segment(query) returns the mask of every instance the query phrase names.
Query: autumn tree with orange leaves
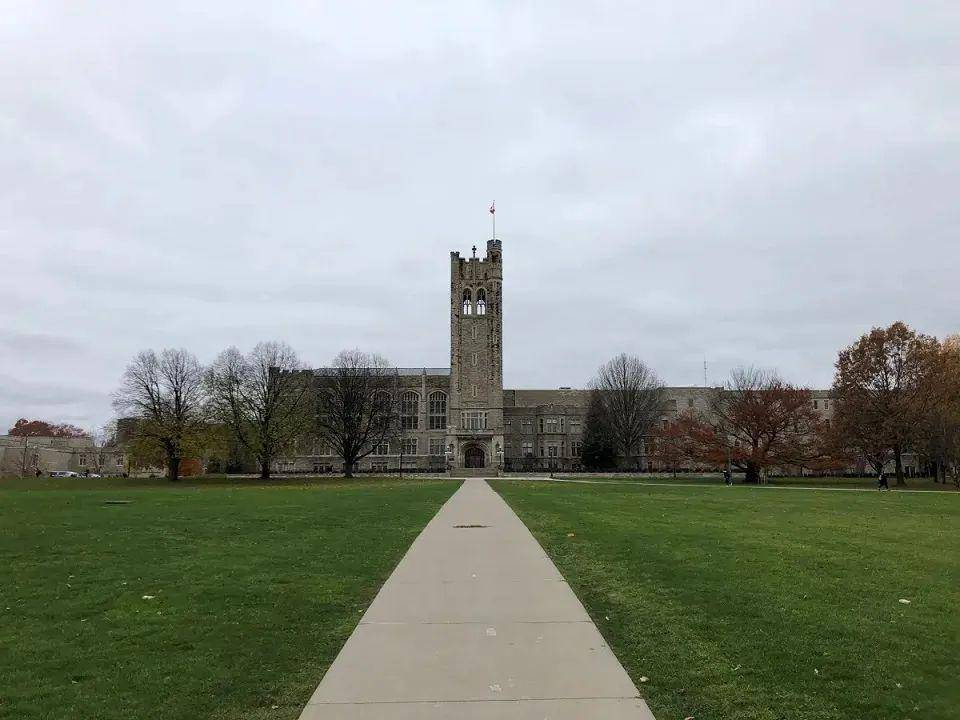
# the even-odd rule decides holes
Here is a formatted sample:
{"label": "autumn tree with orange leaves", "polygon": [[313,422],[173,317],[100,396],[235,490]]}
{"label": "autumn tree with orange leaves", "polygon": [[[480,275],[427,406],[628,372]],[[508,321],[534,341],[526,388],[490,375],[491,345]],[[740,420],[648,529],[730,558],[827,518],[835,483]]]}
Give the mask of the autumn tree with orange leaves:
{"label": "autumn tree with orange leaves", "polygon": [[21,417],[9,431],[9,435],[21,437],[46,437],[69,438],[83,438],[89,436],[84,430],[76,426],[65,423],[56,424],[40,420],[28,420]]}
{"label": "autumn tree with orange leaves", "polygon": [[836,431],[847,446],[864,456],[878,472],[889,459],[894,460],[897,485],[905,485],[902,457],[904,452],[923,443],[926,428],[938,411],[944,407],[950,396],[947,359],[937,338],[917,333],[900,321],[886,328],[875,328],[839,353],[833,387]]}
{"label": "autumn tree with orange leaves", "polygon": [[812,406],[810,390],[794,386],[784,381],[775,373],[752,368],[739,368],[732,373],[730,382],[712,398],[710,415],[705,419],[686,419],[690,455],[705,463],[717,467],[724,466],[729,462],[730,466],[744,472],[746,483],[757,483],[764,472],[774,467],[809,466],[822,460],[824,451],[822,443],[823,425]]}

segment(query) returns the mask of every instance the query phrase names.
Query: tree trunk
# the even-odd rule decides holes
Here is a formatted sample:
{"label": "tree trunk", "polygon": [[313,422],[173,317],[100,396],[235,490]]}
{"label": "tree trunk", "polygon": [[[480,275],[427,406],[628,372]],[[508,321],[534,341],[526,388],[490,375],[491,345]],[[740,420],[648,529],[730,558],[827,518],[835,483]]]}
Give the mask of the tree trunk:
{"label": "tree trunk", "polygon": [[344,460],[344,478],[353,478],[353,470],[354,462]]}
{"label": "tree trunk", "polygon": [[260,473],[260,479],[265,480],[269,480],[271,476],[270,464],[268,461],[261,464]]}
{"label": "tree trunk", "polygon": [[167,476],[169,481],[174,482],[179,480],[181,458],[172,454],[168,456],[168,469]]}
{"label": "tree trunk", "polygon": [[759,480],[759,469],[756,464],[748,460],[745,474],[744,483],[751,484],[758,484]]}
{"label": "tree trunk", "polygon": [[894,449],[896,484],[898,486],[905,486],[905,482],[904,475],[901,448],[897,445]]}

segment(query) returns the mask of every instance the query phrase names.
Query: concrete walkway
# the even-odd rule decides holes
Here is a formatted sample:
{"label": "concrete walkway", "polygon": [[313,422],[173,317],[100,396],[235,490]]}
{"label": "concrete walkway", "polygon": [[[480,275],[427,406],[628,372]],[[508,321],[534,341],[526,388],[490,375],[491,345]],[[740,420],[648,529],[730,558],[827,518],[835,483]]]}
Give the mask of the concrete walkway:
{"label": "concrete walkway", "polygon": [[424,529],[378,594],[304,709],[300,720],[578,720],[589,717],[610,720],[653,720],[645,702],[550,559],[508,505],[482,479],[468,479]]}

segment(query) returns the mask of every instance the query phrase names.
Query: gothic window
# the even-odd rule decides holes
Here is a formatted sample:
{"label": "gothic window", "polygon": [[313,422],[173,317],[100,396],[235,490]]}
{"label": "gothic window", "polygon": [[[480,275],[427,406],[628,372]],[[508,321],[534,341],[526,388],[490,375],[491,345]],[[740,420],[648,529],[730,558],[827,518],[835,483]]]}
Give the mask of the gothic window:
{"label": "gothic window", "polygon": [[463,294],[462,315],[472,315],[472,296],[470,288],[463,290]]}
{"label": "gothic window", "polygon": [[416,455],[418,452],[418,445],[417,438],[406,438],[402,440],[402,453],[405,455]]}
{"label": "gothic window", "polygon": [[461,425],[464,430],[482,430],[487,428],[487,413],[482,411],[465,411],[461,413]]}
{"label": "gothic window", "polygon": [[428,426],[430,430],[446,429],[447,405],[447,398],[446,394],[440,391],[435,391],[429,395],[428,402]]}
{"label": "gothic window", "polygon": [[486,297],[485,290],[481,288],[477,290],[477,301],[476,305],[477,309],[477,315],[484,315],[486,311]]}
{"label": "gothic window", "polygon": [[408,391],[401,394],[400,409],[401,429],[418,429],[419,425],[419,396],[416,392]]}

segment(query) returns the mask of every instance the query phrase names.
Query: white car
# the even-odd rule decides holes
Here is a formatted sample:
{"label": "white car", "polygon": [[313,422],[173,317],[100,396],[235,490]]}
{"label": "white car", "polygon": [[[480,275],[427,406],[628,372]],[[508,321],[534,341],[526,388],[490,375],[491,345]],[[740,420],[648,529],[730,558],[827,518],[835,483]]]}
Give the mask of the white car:
{"label": "white car", "polygon": [[69,471],[50,471],[50,477],[79,477],[79,474],[77,472]]}

